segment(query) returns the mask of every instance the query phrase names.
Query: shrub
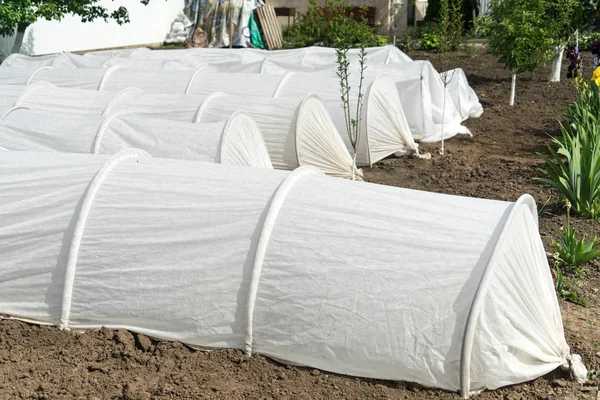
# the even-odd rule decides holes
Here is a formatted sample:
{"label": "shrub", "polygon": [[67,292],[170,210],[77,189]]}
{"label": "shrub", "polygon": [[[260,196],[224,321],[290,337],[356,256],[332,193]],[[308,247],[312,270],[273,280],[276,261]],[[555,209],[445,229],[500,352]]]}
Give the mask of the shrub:
{"label": "shrub", "polygon": [[378,46],[383,42],[382,38],[374,33],[373,29],[368,26],[365,18],[366,10],[362,9],[361,21],[356,21],[352,6],[347,5],[344,0],[325,0],[325,6],[318,6],[316,0],[309,0],[309,6],[306,12],[300,16],[300,22],[288,30],[286,47],[304,47],[313,45],[331,47],[336,47],[341,39],[349,47],[358,47],[362,44],[366,47]]}
{"label": "shrub", "polygon": [[408,27],[405,31],[402,37],[397,40],[397,46],[402,50],[406,52],[413,50],[438,50],[441,42],[438,32],[438,26],[435,24],[427,24],[416,27]]}
{"label": "shrub", "polygon": [[420,45],[421,49],[426,50],[435,50],[440,48],[440,45],[441,41],[439,36],[435,33],[424,33],[420,40]]}
{"label": "shrub", "polygon": [[[590,44],[595,41],[599,41],[600,39],[600,32],[593,32],[585,34],[580,34],[579,37],[579,48],[582,49],[589,49]],[[574,45],[575,41],[573,37],[570,42],[570,44]]]}
{"label": "shrub", "polygon": [[390,44],[390,40],[388,36],[382,35],[376,35],[375,38],[376,42],[376,46],[385,46]]}
{"label": "shrub", "polygon": [[421,45],[420,41],[421,39],[421,34],[419,28],[415,27],[408,27],[405,31],[403,35],[397,40],[396,44],[398,48],[405,52],[409,52],[413,50],[419,49]]}

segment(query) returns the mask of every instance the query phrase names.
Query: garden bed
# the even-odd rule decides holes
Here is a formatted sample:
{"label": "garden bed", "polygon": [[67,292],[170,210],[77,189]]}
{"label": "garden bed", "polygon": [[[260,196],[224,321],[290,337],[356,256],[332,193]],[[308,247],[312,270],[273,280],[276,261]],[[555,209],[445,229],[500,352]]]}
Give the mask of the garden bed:
{"label": "garden bed", "polygon": [[[104,329],[84,334],[62,332],[56,328],[32,325],[15,321],[0,321],[0,399],[27,398],[145,398],[302,399],[360,399],[369,398],[392,399],[458,399],[458,395],[425,389],[415,385],[344,377],[308,369],[283,366],[259,356],[248,359],[240,351],[228,350],[208,352],[193,351],[178,343],[152,342],[142,335]],[[454,64],[462,67],[485,109],[482,118],[466,121],[474,137],[459,136],[446,141],[446,154],[442,157],[437,154],[438,145],[422,145],[422,149],[433,154],[432,160],[426,161],[409,157],[384,160],[365,172],[366,181],[451,194],[514,201],[523,193],[531,193],[538,203],[542,236],[547,250],[551,251],[551,239],[559,239],[559,230],[565,221],[565,213],[555,191],[534,181],[541,163],[535,152],[545,152],[550,135],[558,134],[559,108],[574,98],[571,82],[546,83],[549,68],[543,68],[532,77],[522,76],[517,85],[516,105],[509,108],[510,74],[489,55],[480,54],[476,59],[463,55]],[[560,300],[567,338],[573,352],[580,354],[588,368],[600,370],[600,262],[587,267],[586,277],[579,282],[578,293],[588,301],[587,308]],[[594,377],[590,385],[582,387],[569,380],[567,373],[557,371],[533,382],[483,393],[478,399],[597,399],[598,377]],[[575,217],[572,222],[580,233],[600,233],[597,225]],[[440,69],[436,56],[425,53],[409,54],[415,59],[429,59]],[[583,54],[588,65],[592,56]]]}

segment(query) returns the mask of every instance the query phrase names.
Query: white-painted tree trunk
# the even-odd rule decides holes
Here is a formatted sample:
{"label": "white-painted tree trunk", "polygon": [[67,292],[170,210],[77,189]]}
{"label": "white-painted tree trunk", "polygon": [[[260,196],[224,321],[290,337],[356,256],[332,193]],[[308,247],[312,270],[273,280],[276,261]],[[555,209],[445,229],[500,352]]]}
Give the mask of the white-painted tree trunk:
{"label": "white-painted tree trunk", "polygon": [[25,30],[17,30],[15,41],[13,45],[13,47],[10,54],[19,53],[24,39]]}
{"label": "white-painted tree trunk", "polygon": [[563,46],[555,46],[553,52],[552,69],[549,78],[549,82],[560,82],[560,79],[562,60],[565,47]]}
{"label": "white-painted tree trunk", "polygon": [[511,92],[509,104],[510,106],[514,106],[516,91],[516,79],[517,75],[515,71],[513,71],[512,75],[511,88]]}
{"label": "white-painted tree trunk", "polygon": [[439,154],[443,156],[444,154],[445,148],[444,129],[445,119],[446,97],[446,89],[449,82],[445,80],[449,77],[445,76],[444,79],[444,90],[443,97],[444,95],[443,102],[443,106],[441,124],[441,150],[440,148]]}

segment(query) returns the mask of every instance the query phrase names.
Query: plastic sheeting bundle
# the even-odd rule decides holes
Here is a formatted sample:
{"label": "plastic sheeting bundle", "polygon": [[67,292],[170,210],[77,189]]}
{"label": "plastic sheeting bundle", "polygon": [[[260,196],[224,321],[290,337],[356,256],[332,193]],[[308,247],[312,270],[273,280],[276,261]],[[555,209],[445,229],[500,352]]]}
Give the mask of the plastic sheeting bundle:
{"label": "plastic sheeting bundle", "polygon": [[108,117],[96,116],[85,116],[19,108],[0,110],[0,147],[9,150],[32,151],[51,151],[80,153],[113,154],[122,149],[134,147],[142,149],[157,157],[194,160],[266,168],[272,168],[267,149],[259,129],[255,122],[248,116],[238,112],[225,121],[192,124],[145,117],[132,114],[114,114]]}
{"label": "plastic sheeting bundle", "polygon": [[578,369],[578,356],[570,355],[564,336],[560,312],[538,227],[534,200],[527,194],[514,203],[452,196],[329,178],[310,166],[289,172],[152,158],[139,151],[126,150],[111,157],[75,154],[0,152],[0,309],[0,313],[23,320],[75,329],[108,327],[128,329],[161,339],[174,340],[205,348],[235,348],[338,373],[373,378],[409,381],[468,394],[533,379],[569,362]]}
{"label": "plastic sheeting bundle", "polygon": [[293,169],[302,165],[314,165],[330,175],[347,178],[361,176],[361,172],[353,168],[353,161],[324,104],[317,96],[308,96],[303,99],[254,98],[250,103],[246,97],[230,96],[220,93],[215,93],[209,96],[144,93],[137,88],[127,88],[117,93],[109,92],[62,88],[58,88],[45,82],[38,82],[26,87],[18,86],[0,86],[0,107],[26,107],[32,109],[88,115],[107,116],[117,113],[133,113],[171,120],[190,122],[218,122],[228,118],[237,111],[242,111],[249,115],[257,124],[263,136],[273,167],[279,169]]}
{"label": "plastic sheeting bundle", "polygon": [[[208,95],[218,91],[242,96],[252,95],[254,99],[261,96],[274,97],[304,98],[307,94],[314,93],[319,94],[325,103],[337,129],[341,133],[349,151],[353,151],[346,132],[347,127],[345,113],[340,100],[339,83],[338,78],[321,75],[289,73],[285,75],[264,75],[216,73],[201,69],[194,71],[135,70],[119,68],[103,69],[57,69],[45,67],[37,70],[25,70],[18,68],[0,68],[0,83],[26,85],[33,82],[48,82],[61,87],[109,91],[116,92],[132,86],[149,93],[197,94]],[[362,127],[357,158],[358,165],[370,165],[392,154],[401,155],[418,153],[418,146],[415,142],[400,100],[400,95],[394,87],[394,82],[388,77],[380,75],[368,78],[364,83],[364,105],[361,110]],[[358,84],[352,84],[350,109],[355,113]],[[419,121],[424,120],[416,111],[411,117]],[[408,103],[415,104],[414,99],[406,99]]]}

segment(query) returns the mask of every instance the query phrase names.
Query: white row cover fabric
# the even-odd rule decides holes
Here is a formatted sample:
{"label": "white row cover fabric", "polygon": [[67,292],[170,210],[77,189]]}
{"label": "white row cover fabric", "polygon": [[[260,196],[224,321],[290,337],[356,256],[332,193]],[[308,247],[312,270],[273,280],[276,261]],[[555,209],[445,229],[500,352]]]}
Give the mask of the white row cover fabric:
{"label": "white row cover fabric", "polygon": [[[369,66],[365,72],[366,76],[370,78],[383,74],[388,76],[395,82],[413,136],[425,142],[434,142],[442,140],[442,131],[445,140],[458,134],[471,134],[469,130],[460,123],[471,117],[479,117],[483,111],[482,107],[472,88],[468,84],[463,70],[457,69],[450,71],[448,83],[446,90],[446,102],[444,102],[444,83],[442,79],[444,75],[437,72],[429,61],[414,61],[409,63],[390,65],[381,65]],[[333,78],[337,72],[331,68],[324,68],[312,73]],[[356,78],[361,75],[355,65],[351,69],[352,85],[357,86]],[[265,68],[263,73],[278,73],[276,69]],[[279,72],[286,70],[280,68]]]}
{"label": "white row cover fabric", "polygon": [[481,116],[483,112],[483,108],[475,92],[468,83],[467,78],[462,67],[440,73],[442,79],[448,79],[449,84],[448,84],[447,89],[453,101],[463,120],[470,118],[477,118]]}
{"label": "white row cover fabric", "polygon": [[[135,87],[149,93],[179,93],[207,95],[217,92],[245,96],[287,97],[300,99],[311,93],[319,94],[326,104],[335,125],[344,140],[349,151],[353,151],[348,138],[345,115],[340,97],[339,78],[309,73],[290,73],[283,75],[260,75],[250,74],[216,73],[204,69],[183,71],[147,70],[126,69],[118,67],[107,69],[59,69],[48,67],[43,67],[36,70],[17,68],[0,68],[0,84],[25,85],[34,82],[44,81],[62,87],[118,92],[129,87]],[[418,146],[414,141],[409,122],[403,110],[398,91],[394,87],[394,82],[388,77],[375,75],[365,80],[363,89],[364,103],[361,114],[362,126],[357,157],[358,165],[370,165],[392,154],[401,155],[418,153]],[[355,118],[358,83],[352,83],[351,102],[352,118]],[[414,99],[407,99],[407,103],[414,103]]]}
{"label": "white row cover fabric", "polygon": [[[38,57],[31,57],[18,54],[12,54],[3,62],[2,67],[39,67],[43,66],[66,67],[83,67],[106,68],[119,64],[125,60],[139,60],[154,61],[156,66],[163,62],[169,62],[176,61],[184,64],[202,62],[211,62],[222,63],[223,67],[234,68],[246,64],[260,62],[266,59],[297,66],[303,70],[319,69],[325,66],[329,67],[335,63],[337,59],[335,48],[313,47],[306,48],[270,51],[249,48],[245,49],[221,49],[196,48],[181,50],[152,50],[145,48],[101,51],[91,52],[81,55],[67,53]],[[375,65],[397,64],[412,61],[407,55],[392,45],[380,47],[367,48],[370,64]],[[358,55],[358,49],[351,49],[348,54],[350,60],[356,62]]]}
{"label": "white row cover fabric", "polygon": [[[88,60],[79,64],[105,68],[117,65],[139,68],[143,65],[152,69],[151,59],[157,61],[153,68],[170,68],[174,69],[206,67],[217,72],[249,72],[256,73],[309,72],[335,69],[337,58],[335,49],[322,47],[308,47],[296,49],[269,51],[257,49],[190,49],[173,51],[167,50],[150,50],[145,48],[133,50],[102,52],[91,52],[79,57]],[[405,64],[413,61],[409,56],[394,46],[389,45],[381,47],[367,48],[366,62],[369,67],[394,66],[396,68],[403,68]],[[463,93],[464,97],[455,98],[471,102],[472,109],[467,114],[461,113],[465,119],[469,116],[474,118],[480,115],[475,109],[479,104],[476,93]],[[457,69],[457,74],[454,78],[463,91],[471,89],[462,69]],[[348,54],[349,60],[351,65],[357,64],[359,49],[351,49]],[[77,64],[77,60],[64,63]],[[131,60],[137,60],[139,64],[135,64]],[[179,66],[174,62],[180,62]]]}
{"label": "white row cover fabric", "polygon": [[[0,68],[0,84],[25,84],[38,81],[48,81],[60,86],[96,89],[101,86],[109,90],[115,90],[128,86],[136,86],[148,91],[181,93],[183,89],[192,93],[219,90],[230,93],[249,93],[270,95],[278,89],[278,85],[288,71],[289,66],[273,67],[264,62],[249,64],[232,72],[239,76],[232,78],[225,75],[214,75],[217,79],[210,80],[213,74],[200,64],[195,65],[198,69],[183,71],[147,70],[121,69],[117,66],[107,70],[97,69],[57,70],[46,68],[24,70],[17,68]],[[470,117],[478,117],[484,112],[475,93],[468,84],[464,72],[460,69],[450,71],[452,77],[446,89],[446,103],[444,107],[444,85],[440,76],[428,61],[416,61],[410,63],[369,67],[366,72],[370,80],[382,74],[389,75],[396,83],[404,113],[411,130],[413,137],[428,142],[440,141],[443,135],[447,139],[457,134],[470,134],[469,130],[460,123]],[[339,87],[335,70],[330,66],[315,73],[298,73],[293,79],[327,80],[331,83],[315,83],[316,92],[323,95],[321,89],[331,89]],[[251,73],[259,73],[272,76],[259,78]],[[335,109],[339,109],[339,94],[334,102]],[[359,76],[358,71],[353,71],[350,77],[355,78]],[[214,68],[215,64],[206,65],[210,68]],[[337,124],[341,131],[344,125]],[[404,146],[413,147],[409,142]],[[335,113],[330,106],[330,112]]]}
{"label": "white row cover fabric", "polygon": [[145,153],[128,149],[113,156],[49,153],[0,152],[0,294],[0,313],[14,318],[73,329],[124,328],[160,339],[175,340],[203,348],[235,348],[333,372],[371,378],[408,381],[468,394],[534,379],[572,360],[564,336],[560,311],[538,227],[535,203],[527,194],[514,203],[453,196],[330,178],[309,166],[290,172],[146,157]]}
{"label": "white row cover fabric", "polygon": [[226,121],[194,124],[146,117],[133,114],[114,114],[108,117],[79,115],[27,109],[18,107],[6,110],[0,109],[0,146],[7,150],[32,151],[50,151],[80,153],[112,154],[126,148],[139,148],[157,157],[205,161],[263,168],[272,168],[268,152],[259,128],[251,118],[240,112],[235,113]]}
{"label": "white row cover fabric", "polygon": [[60,88],[46,82],[37,82],[26,87],[14,85],[0,86],[0,107],[22,107],[58,112],[67,112],[84,115],[108,116],[117,113],[134,113],[163,119],[188,122],[218,122],[228,118],[237,111],[242,111],[249,115],[257,124],[265,141],[273,167],[279,169],[293,169],[302,165],[314,165],[329,175],[350,178],[354,175],[362,176],[362,172],[355,169],[353,174],[352,159],[322,100],[316,96],[310,95],[303,99],[285,98],[257,98],[250,102],[243,96],[229,96],[222,93],[214,93],[210,96],[145,93],[136,88],[127,88],[117,93],[91,90]]}
{"label": "white row cover fabric", "polygon": [[180,61],[176,60],[146,60],[134,59],[122,56],[88,57],[81,55],[66,52],[49,55],[34,57],[16,53],[12,54],[0,65],[0,70],[2,67],[23,68],[39,68],[43,67],[66,68],[109,68],[116,65],[124,67],[151,69],[189,69],[193,61],[198,67],[209,65],[196,57],[188,63],[184,64]]}
{"label": "white row cover fabric", "polygon": [[[444,93],[444,85],[441,77],[429,61],[414,61],[409,63],[401,64],[401,67],[395,66],[382,66],[374,68],[370,73],[384,73],[392,76],[397,86],[406,115],[412,116],[409,121],[412,133],[423,135],[422,142],[436,142],[442,140],[442,136],[447,139],[459,134],[471,134],[469,130],[461,124],[469,115],[463,118],[455,105],[462,101],[466,107],[472,107],[482,109],[478,101],[474,104],[469,102],[468,98],[462,99],[454,99],[453,95],[463,94],[458,90],[454,90],[452,82],[458,82],[452,80]],[[454,74],[458,78],[461,74]]]}

